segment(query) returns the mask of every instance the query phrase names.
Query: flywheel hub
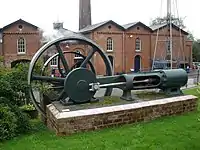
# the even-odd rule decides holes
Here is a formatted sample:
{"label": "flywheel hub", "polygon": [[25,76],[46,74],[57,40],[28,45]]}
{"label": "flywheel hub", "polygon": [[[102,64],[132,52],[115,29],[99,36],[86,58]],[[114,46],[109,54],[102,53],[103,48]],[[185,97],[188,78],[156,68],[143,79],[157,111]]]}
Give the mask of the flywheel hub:
{"label": "flywheel hub", "polygon": [[89,70],[85,68],[79,68],[71,71],[67,76],[65,80],[64,89],[68,96],[73,102],[78,103],[82,103],[87,102],[91,100],[95,93],[96,92],[93,92],[89,91],[90,87],[89,86],[90,83],[95,83],[97,82],[96,75],[92,72]]}

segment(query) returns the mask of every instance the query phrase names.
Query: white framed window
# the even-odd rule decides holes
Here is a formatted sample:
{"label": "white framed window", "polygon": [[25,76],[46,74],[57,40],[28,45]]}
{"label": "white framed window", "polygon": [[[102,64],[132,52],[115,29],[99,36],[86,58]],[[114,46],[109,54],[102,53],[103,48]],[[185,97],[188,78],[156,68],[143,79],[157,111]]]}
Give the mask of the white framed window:
{"label": "white framed window", "polygon": [[53,58],[50,63],[51,66],[58,66],[58,56],[57,56]]}
{"label": "white framed window", "polygon": [[136,38],[135,43],[135,51],[141,51],[141,42],[140,38]]}
{"label": "white framed window", "polygon": [[167,52],[171,52],[170,47],[170,39],[168,39],[167,42]]}
{"label": "white framed window", "polygon": [[108,39],[107,37],[107,51],[113,51],[113,40],[110,36]]}
{"label": "white framed window", "polygon": [[83,58],[79,55],[77,55],[82,53],[81,52],[80,50],[76,50],[75,52],[79,54],[76,54],[75,53],[74,59],[81,59]]}
{"label": "white framed window", "polygon": [[17,48],[18,54],[25,54],[26,52],[26,42],[24,38],[20,37],[17,41]]}

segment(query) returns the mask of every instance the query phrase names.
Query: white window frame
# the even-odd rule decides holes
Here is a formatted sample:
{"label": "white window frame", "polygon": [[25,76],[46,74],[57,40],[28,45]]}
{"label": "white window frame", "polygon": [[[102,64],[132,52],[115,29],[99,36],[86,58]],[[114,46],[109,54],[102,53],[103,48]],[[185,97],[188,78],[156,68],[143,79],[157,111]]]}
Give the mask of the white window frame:
{"label": "white window frame", "polygon": [[[17,40],[17,53],[20,54],[25,54],[26,52],[26,42],[25,38],[21,37],[20,36]],[[19,50],[19,44],[21,44],[22,47],[23,45],[24,49],[24,51],[22,51],[23,48],[21,47]],[[18,43],[21,42],[18,40],[23,40],[23,43]]]}
{"label": "white window frame", "polygon": [[58,65],[58,56],[54,57],[50,62],[50,66],[53,67],[57,67]]}
{"label": "white window frame", "polygon": [[108,37],[107,39],[107,43],[106,47],[108,48],[106,48],[108,52],[112,52],[113,50],[113,39],[110,37]]}
{"label": "white window frame", "polygon": [[[79,56],[75,56],[78,54],[75,54],[74,59],[83,59],[83,57]],[[77,50],[74,52],[82,54],[80,50]]]}
{"label": "white window frame", "polygon": [[[167,52],[170,53],[171,53],[170,46],[170,39],[168,37],[167,44]],[[172,47],[173,45],[173,41],[171,41],[172,43]]]}
{"label": "white window frame", "polygon": [[[140,38],[136,38],[135,41],[135,50],[136,52],[140,52],[141,50],[141,39]],[[136,44],[139,44],[139,48],[138,50],[138,45]]]}

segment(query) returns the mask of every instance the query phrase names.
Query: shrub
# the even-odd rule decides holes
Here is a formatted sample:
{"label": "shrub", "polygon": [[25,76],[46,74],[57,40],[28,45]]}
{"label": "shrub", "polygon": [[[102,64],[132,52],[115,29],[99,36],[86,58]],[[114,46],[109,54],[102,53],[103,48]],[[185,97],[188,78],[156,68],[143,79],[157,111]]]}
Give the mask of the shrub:
{"label": "shrub", "polygon": [[[2,76],[2,78],[0,78],[0,96],[2,97],[6,97],[7,99],[14,100],[15,94],[15,93],[12,88],[9,82],[10,81],[5,80]],[[12,101],[11,103],[13,104],[17,104],[17,102]]]}
{"label": "shrub", "polygon": [[20,107],[18,107],[32,119],[34,119],[38,117],[38,112],[33,104],[26,104],[28,105],[24,105]]}
{"label": "shrub", "polygon": [[[8,71],[3,72],[5,73],[1,73],[2,72],[6,69],[2,67],[0,69],[0,76],[1,80],[0,82],[1,85],[1,82],[3,83],[2,86],[0,85],[0,91],[0,95],[9,99],[16,102],[13,103],[19,106],[21,106],[25,104],[25,100],[28,104],[30,100],[29,93],[28,89],[29,90],[27,81],[28,69],[29,65],[28,63],[25,63],[21,64],[17,64],[16,67],[13,68]],[[5,93],[3,96],[1,93]],[[11,93],[9,94],[5,94],[7,93]]]}
{"label": "shrub", "polygon": [[28,132],[31,128],[31,125],[29,121],[30,119],[27,114],[22,111],[19,107],[25,104],[25,99],[28,104],[30,99],[28,92],[28,88],[27,77],[29,64],[19,64],[14,68],[10,69],[6,69],[6,68],[0,66],[0,140],[10,139],[11,138],[17,135]]}
{"label": "shrub", "polygon": [[28,88],[27,78],[28,70],[28,65],[24,65],[26,64],[22,65],[21,65],[16,68],[12,68],[12,71],[8,73],[4,76],[4,78],[7,82],[8,80],[11,87],[14,91],[14,92],[16,95],[15,99],[18,101],[18,106],[20,106],[24,104],[26,102],[24,102],[26,99],[28,103],[30,98],[29,99]]}
{"label": "shrub", "polygon": [[17,123],[16,121],[17,126],[16,130],[16,134],[19,134],[26,133],[31,130],[31,126],[28,115],[21,110],[16,106],[13,106],[12,109],[12,111],[16,114],[17,118]]}
{"label": "shrub", "polygon": [[33,110],[37,110],[36,109],[33,104],[26,104],[28,105],[24,105],[19,108],[22,110],[31,110],[29,111]]}
{"label": "shrub", "polygon": [[0,141],[12,138],[16,135],[17,123],[17,119],[15,114],[10,107],[3,104],[0,104]]}
{"label": "shrub", "polygon": [[[0,138],[1,140],[5,139],[9,139],[17,135],[28,132],[30,129],[31,131],[31,124],[30,124],[28,116],[20,110],[18,106],[14,105],[11,104],[7,98],[0,97],[0,114],[3,114],[1,115],[0,116],[0,133],[3,132],[5,128],[8,128],[5,133],[5,136],[3,133],[2,137],[0,134]],[[9,117],[5,116],[7,115],[11,115]],[[7,124],[3,123],[6,122]],[[9,126],[7,125],[8,123],[9,125]]]}

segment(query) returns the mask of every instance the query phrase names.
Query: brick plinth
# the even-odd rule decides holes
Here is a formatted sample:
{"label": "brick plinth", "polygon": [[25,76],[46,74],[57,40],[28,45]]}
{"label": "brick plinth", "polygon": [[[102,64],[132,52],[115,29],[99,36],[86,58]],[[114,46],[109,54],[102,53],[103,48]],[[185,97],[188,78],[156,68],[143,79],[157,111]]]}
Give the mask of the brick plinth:
{"label": "brick plinth", "polygon": [[47,124],[48,128],[54,130],[57,135],[69,135],[74,133],[93,130],[114,126],[125,124],[152,120],[163,116],[167,116],[181,114],[187,112],[193,111],[197,109],[197,97],[190,95],[185,95],[187,96],[182,96],[151,101],[147,101],[143,102],[130,104],[105,107],[90,109],[71,111],[66,112],[66,110],[59,112],[53,104],[47,105]]}

